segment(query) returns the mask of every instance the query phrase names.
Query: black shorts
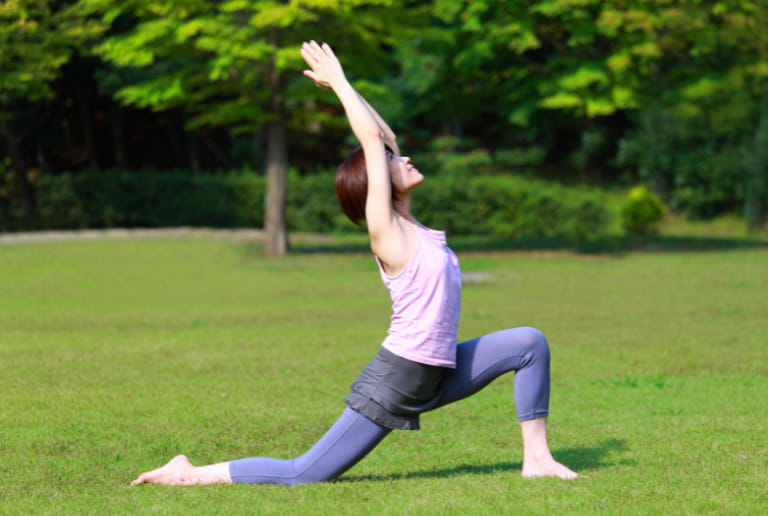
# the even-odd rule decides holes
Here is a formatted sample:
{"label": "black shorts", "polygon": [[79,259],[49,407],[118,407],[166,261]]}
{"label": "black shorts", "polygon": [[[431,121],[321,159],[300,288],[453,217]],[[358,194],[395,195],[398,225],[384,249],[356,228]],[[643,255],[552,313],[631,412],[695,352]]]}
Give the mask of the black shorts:
{"label": "black shorts", "polygon": [[351,393],[344,398],[349,407],[378,424],[390,429],[419,430],[419,414],[433,408],[440,403],[442,395],[441,386],[443,378],[448,368],[423,364],[403,358],[382,347],[374,358],[361,373],[357,380],[351,386]]}

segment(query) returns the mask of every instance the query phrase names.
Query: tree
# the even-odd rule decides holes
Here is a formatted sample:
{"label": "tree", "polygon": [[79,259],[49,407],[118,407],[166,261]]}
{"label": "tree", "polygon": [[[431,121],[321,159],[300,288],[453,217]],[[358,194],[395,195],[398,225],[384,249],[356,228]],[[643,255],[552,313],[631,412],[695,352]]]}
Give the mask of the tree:
{"label": "tree", "polygon": [[[520,144],[543,148],[550,152],[552,161],[575,150],[582,153],[575,167],[585,169],[591,153],[601,150],[601,127],[610,127],[608,118],[638,105],[639,74],[630,65],[633,60],[641,61],[648,50],[630,40],[622,41],[623,34],[602,23],[605,15],[616,2],[597,0],[556,0],[525,2],[479,2],[467,0],[435,0],[433,6],[434,26],[407,45],[404,51],[408,67],[425,69],[425,74],[407,74],[420,103],[430,103],[425,110],[444,118],[460,120],[464,126],[473,120],[486,145],[500,147]],[[567,142],[565,151],[557,133],[563,133],[580,143]]]}
{"label": "tree", "polygon": [[[667,201],[694,214],[706,215],[735,209],[748,193],[747,214],[758,219],[766,192],[764,138],[766,122],[760,120],[768,73],[768,4],[746,0],[702,0],[688,3],[665,0],[539,0],[527,2],[492,2],[465,0],[435,0],[432,5],[435,23],[401,47],[407,68],[424,72],[404,74],[420,113],[429,113],[430,120],[460,129],[473,122],[486,146],[527,145],[547,148],[549,167],[581,170],[584,179],[588,169],[618,162],[619,167],[634,169],[634,179],[650,182]],[[559,161],[557,157],[570,154],[570,163]]]}
{"label": "tree", "polygon": [[768,21],[768,5],[744,0],[723,0],[692,3],[668,3],[658,0],[644,23],[655,36],[653,40],[657,54],[646,71],[646,79],[638,91],[644,107],[634,115],[638,127],[622,142],[620,158],[624,163],[636,166],[641,178],[652,183],[673,207],[696,217],[706,217],[743,208],[751,225],[760,224],[763,200],[767,194],[765,176],[768,172],[763,147],[767,112],[763,109],[768,81],[768,33],[763,29]]}
{"label": "tree", "polygon": [[294,95],[309,99],[309,87],[292,87],[301,70],[298,48],[302,40],[330,34],[357,44],[356,60],[365,60],[367,51],[374,47],[365,32],[371,9],[394,2],[384,0],[368,2],[348,0],[288,2],[241,0],[177,0],[159,3],[148,0],[139,0],[113,5],[112,0],[83,0],[93,12],[101,13],[105,22],[112,22],[120,15],[135,22],[130,30],[113,35],[95,49],[97,53],[116,66],[146,68],[150,76],[139,82],[125,86],[117,92],[117,98],[128,104],[160,110],[181,106],[189,113],[187,128],[226,125],[238,134],[262,132],[266,139],[266,173],[268,180],[265,207],[265,254],[271,257],[288,252],[287,225],[285,215],[287,176],[286,128],[289,120],[289,108],[301,106],[294,98],[288,103],[287,92],[291,87]]}
{"label": "tree", "polygon": [[28,215],[32,212],[34,202],[32,189],[27,178],[27,168],[18,144],[19,140],[15,123],[21,103],[39,101],[52,96],[51,83],[58,77],[61,68],[83,42],[98,35],[103,29],[102,25],[84,15],[76,3],[55,3],[48,0],[9,0],[0,4],[0,130],[14,173],[12,195],[23,214]]}

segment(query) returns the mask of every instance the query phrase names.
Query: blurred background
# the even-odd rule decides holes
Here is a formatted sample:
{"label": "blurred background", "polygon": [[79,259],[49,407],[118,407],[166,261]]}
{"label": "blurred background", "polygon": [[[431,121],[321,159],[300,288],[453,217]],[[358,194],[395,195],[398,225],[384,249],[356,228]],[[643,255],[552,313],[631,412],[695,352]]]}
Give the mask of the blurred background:
{"label": "blurred background", "polygon": [[582,241],[623,234],[652,235],[665,215],[700,221],[725,216],[738,219],[745,231],[764,236],[768,197],[768,3],[743,0],[546,0],[498,1],[462,0],[403,1],[313,0],[300,1],[206,0],[7,0],[0,4],[0,231],[185,226],[265,228],[267,255],[288,252],[287,231],[342,233],[353,229],[335,205],[332,171],[355,145],[336,98],[301,76],[300,43],[310,38],[331,43],[353,83],[398,133],[402,149],[429,178],[418,194],[417,216],[452,233],[502,239],[551,237]]}

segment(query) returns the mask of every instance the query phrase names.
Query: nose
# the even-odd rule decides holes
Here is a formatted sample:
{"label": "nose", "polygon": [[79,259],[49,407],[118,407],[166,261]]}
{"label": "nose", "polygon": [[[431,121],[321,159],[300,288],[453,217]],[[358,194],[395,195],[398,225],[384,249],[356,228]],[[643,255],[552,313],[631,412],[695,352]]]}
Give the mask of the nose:
{"label": "nose", "polygon": [[401,156],[402,161],[406,164],[410,163],[410,157],[406,156]]}

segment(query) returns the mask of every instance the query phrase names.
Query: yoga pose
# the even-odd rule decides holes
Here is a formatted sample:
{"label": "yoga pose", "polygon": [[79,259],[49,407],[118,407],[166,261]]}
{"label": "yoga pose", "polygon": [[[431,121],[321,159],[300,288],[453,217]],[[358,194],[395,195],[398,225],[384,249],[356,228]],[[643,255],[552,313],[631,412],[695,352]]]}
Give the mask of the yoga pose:
{"label": "yoga pose", "polygon": [[514,398],[522,432],[524,450],[522,472],[525,477],[550,476],[571,479],[579,475],[553,459],[548,446],[546,431],[550,385],[548,344],[539,330],[525,327],[504,330],[456,344],[460,304],[461,277],[457,258],[446,244],[445,233],[421,226],[411,214],[410,193],[424,181],[423,175],[400,152],[392,130],[349,83],[338,60],[329,45],[312,42],[302,45],[301,54],[310,68],[303,74],[338,95],[360,147],[344,161],[337,171],[336,190],[342,209],[355,224],[365,221],[370,238],[370,244],[383,281],[391,294],[393,314],[388,334],[379,351],[351,387],[343,413],[322,438],[304,455],[286,460],[263,457],[241,459],[207,466],[195,466],[181,454],[158,469],[141,474],[132,484],[200,485],[219,483],[261,483],[290,485],[333,480],[350,469],[394,429],[418,430],[420,414],[473,395],[503,373],[514,371]]}

